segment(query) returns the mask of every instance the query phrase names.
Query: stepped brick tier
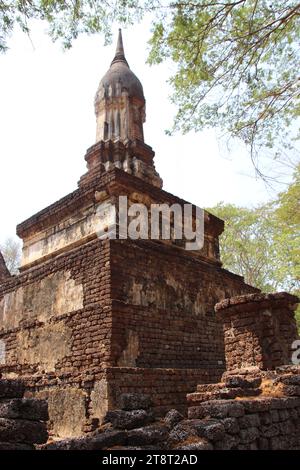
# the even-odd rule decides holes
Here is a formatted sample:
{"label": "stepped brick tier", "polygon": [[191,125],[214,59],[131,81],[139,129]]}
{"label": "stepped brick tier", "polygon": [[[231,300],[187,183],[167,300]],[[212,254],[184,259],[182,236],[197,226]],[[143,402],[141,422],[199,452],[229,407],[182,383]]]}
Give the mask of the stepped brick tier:
{"label": "stepped brick tier", "polygon": [[198,385],[196,392],[187,395],[189,407],[187,424],[198,428],[204,425],[215,427],[214,431],[219,430],[223,434],[218,437],[211,435],[211,449],[269,450],[281,450],[300,449],[300,366],[291,366],[285,365],[270,371],[263,371],[258,367],[250,367],[233,371],[226,371],[223,375],[222,382],[214,384],[206,384]]}
{"label": "stepped brick tier", "polygon": [[273,369],[277,366],[290,363],[293,351],[292,346],[298,335],[294,312],[300,299],[295,296],[283,292],[272,294],[250,294],[223,300],[215,306],[215,310],[223,325],[225,348],[226,366],[227,370],[237,369],[252,366],[257,366],[264,370]]}

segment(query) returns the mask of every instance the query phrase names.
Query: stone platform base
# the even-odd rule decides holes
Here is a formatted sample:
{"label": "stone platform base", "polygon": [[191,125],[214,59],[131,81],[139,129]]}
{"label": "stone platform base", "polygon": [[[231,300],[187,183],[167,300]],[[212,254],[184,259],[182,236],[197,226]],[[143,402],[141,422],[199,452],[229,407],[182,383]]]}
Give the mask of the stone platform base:
{"label": "stone platform base", "polygon": [[[119,398],[124,393],[136,393],[148,395],[152,399],[154,415],[158,417],[163,416],[169,409],[174,408],[185,414],[187,413],[186,395],[194,391],[199,383],[218,382],[222,375],[223,369],[215,367],[203,366],[203,368],[193,369],[143,368],[113,367],[91,369],[80,372],[76,375],[51,373],[22,376],[26,386],[26,396],[38,398],[47,400],[49,412],[49,430],[51,436],[64,438],[77,437],[93,431],[101,425],[107,412],[119,408]],[[4,376],[9,377],[11,373],[2,366],[2,372]]]}
{"label": "stone platform base", "polygon": [[135,368],[113,367],[106,370],[109,395],[108,404],[108,409],[119,408],[119,397],[124,393],[139,393],[148,395],[152,398],[154,412],[156,416],[163,416],[169,409],[174,408],[186,414],[187,409],[186,394],[194,390],[199,383],[205,383],[218,382],[224,369],[218,368],[184,369],[148,368]]}

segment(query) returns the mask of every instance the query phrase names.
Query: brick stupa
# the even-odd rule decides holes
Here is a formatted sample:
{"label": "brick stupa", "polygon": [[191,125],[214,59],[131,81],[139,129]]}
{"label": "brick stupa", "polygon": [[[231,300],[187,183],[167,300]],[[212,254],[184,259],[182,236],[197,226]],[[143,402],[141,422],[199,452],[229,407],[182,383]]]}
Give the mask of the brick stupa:
{"label": "brick stupa", "polygon": [[54,434],[63,437],[77,436],[90,430],[102,420],[107,410],[117,407],[120,393],[133,391],[149,394],[153,399],[156,413],[160,414],[172,407],[183,410],[186,406],[186,394],[195,390],[198,383],[218,381],[225,369],[222,325],[217,321],[213,306],[225,298],[255,292],[241,277],[223,269],[219,255],[219,237],[224,227],[223,221],[205,211],[204,247],[199,251],[188,251],[176,240],[99,239],[99,232],[109,232],[111,219],[104,209],[116,203],[120,195],[127,196],[129,203],[183,205],[187,202],[163,190],[162,181],[154,167],[154,151],[144,142],[145,100],[142,85],[130,69],[126,60],[120,32],[116,53],[109,70],[100,82],[95,101],[97,126],[96,142],[86,153],[87,172],[80,180],[76,190],[19,225],[16,230],[23,243],[23,255],[19,276],[0,275],[0,312],[1,372],[3,377],[22,377],[26,382],[27,394],[48,399],[51,429]]}

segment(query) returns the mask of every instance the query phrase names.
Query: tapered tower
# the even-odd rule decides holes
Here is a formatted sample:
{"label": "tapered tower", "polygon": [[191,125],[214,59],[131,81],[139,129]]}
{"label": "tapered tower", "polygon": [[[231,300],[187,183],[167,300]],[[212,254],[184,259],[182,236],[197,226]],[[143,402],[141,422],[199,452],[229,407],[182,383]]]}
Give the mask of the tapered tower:
{"label": "tapered tower", "polygon": [[119,30],[116,52],[109,69],[100,82],[95,98],[96,130],[96,144],[89,149],[85,158],[87,162],[89,172],[81,180],[81,184],[89,182],[93,174],[106,171],[116,167],[136,176],[158,187],[162,188],[162,181],[155,169],[153,160],[154,153],[151,147],[145,144],[144,139],[143,125],[146,117],[145,108],[145,98],[141,82],[131,70],[125,57],[122,35],[121,30]]}

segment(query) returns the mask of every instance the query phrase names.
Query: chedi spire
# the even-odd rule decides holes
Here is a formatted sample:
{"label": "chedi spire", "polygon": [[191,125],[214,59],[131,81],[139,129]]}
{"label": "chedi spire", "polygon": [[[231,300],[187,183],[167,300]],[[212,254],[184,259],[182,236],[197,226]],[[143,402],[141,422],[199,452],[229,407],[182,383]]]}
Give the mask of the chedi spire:
{"label": "chedi spire", "polygon": [[143,125],[145,121],[145,98],[141,82],[131,70],[125,56],[121,29],[119,31],[115,55],[109,69],[101,80],[95,98],[96,130],[96,144],[89,149],[85,157],[89,172],[81,178],[80,185],[88,181],[96,174],[116,168],[123,170],[156,186],[162,187],[162,181],[155,169],[153,160],[154,154],[153,149],[144,143],[144,136]]}

